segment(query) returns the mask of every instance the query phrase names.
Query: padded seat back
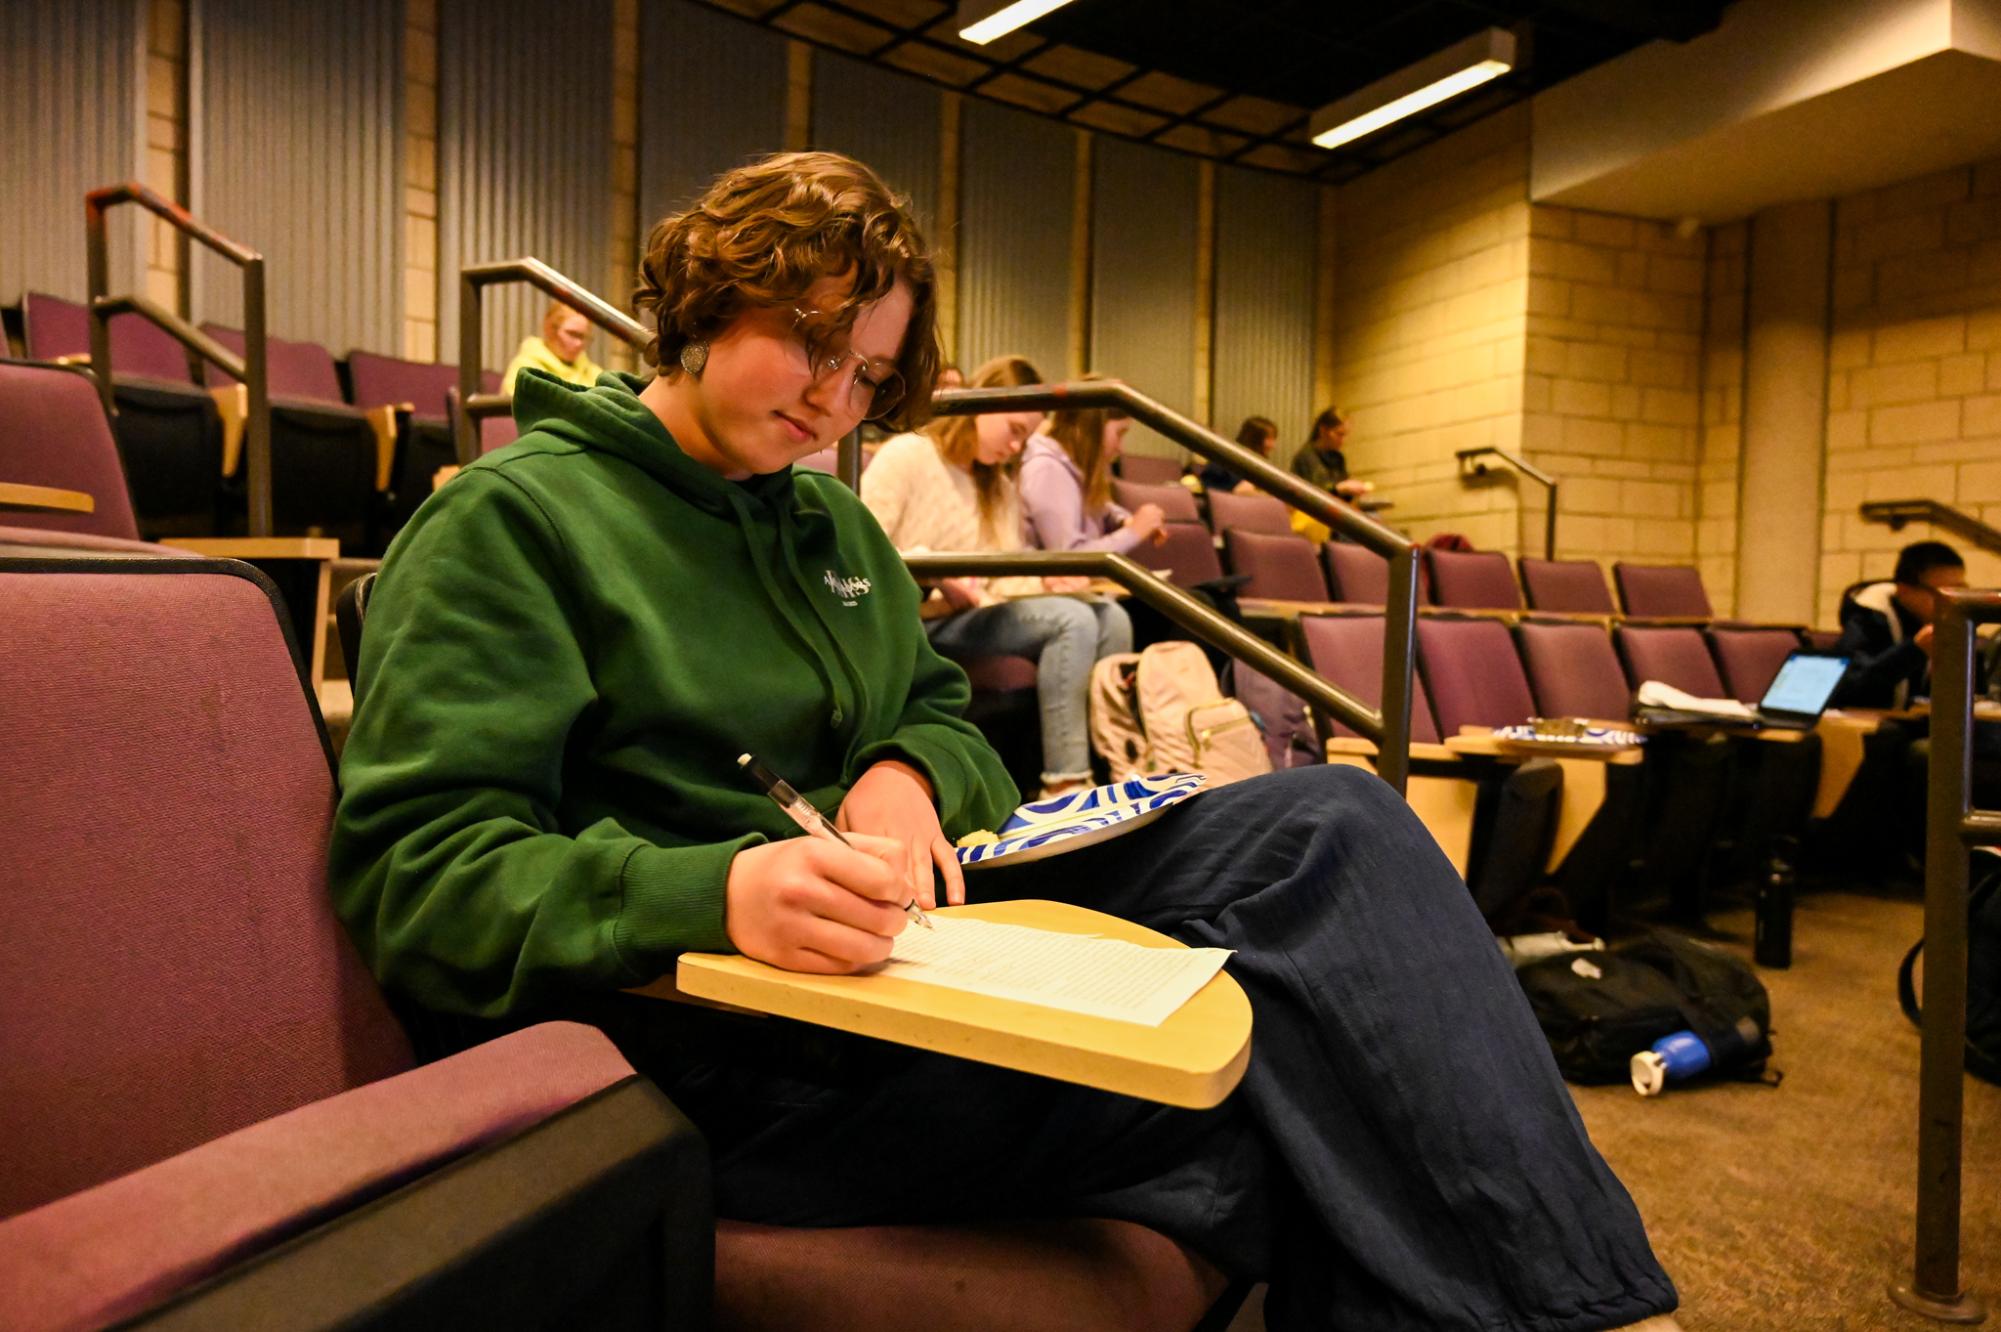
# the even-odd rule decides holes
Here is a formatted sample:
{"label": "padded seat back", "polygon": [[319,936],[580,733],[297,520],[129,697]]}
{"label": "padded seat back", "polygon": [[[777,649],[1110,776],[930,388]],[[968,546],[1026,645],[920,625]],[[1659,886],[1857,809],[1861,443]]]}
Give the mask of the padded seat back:
{"label": "padded seat back", "polygon": [[8,1143],[9,1168],[0,1174],[0,1214],[11,1214],[130,1171],[298,1106],[410,1067],[409,1044],[327,904],[327,842],[335,797],[324,736],[308,700],[269,584],[240,565],[156,559],[78,561],[77,571],[25,573],[0,560],[0,602],[8,615],[0,652],[0,768],[15,776],[0,812],[7,892],[0,899],[10,959],[0,976],[0,1139]]}
{"label": "padded seat back", "polygon": [[1305,537],[1232,528],[1223,533],[1231,572],[1250,578],[1240,594],[1251,597],[1306,601],[1327,601],[1327,591],[1312,542]]}
{"label": "padded seat back", "polygon": [[1193,495],[1182,486],[1171,482],[1157,485],[1143,484],[1114,477],[1111,483],[1115,502],[1129,511],[1136,511],[1142,504],[1153,503],[1161,508],[1166,519],[1172,521],[1201,522],[1201,516]]}
{"label": "padded seat back", "polygon": [[9,526],[75,532],[136,541],[139,534],[125,475],[97,387],[86,373],[63,367],[0,361],[0,481],[85,492],[96,502],[93,513],[47,512],[9,512],[4,519]]}
{"label": "padded seat back", "polygon": [[1423,555],[1430,573],[1431,594],[1437,606],[1450,608],[1519,610],[1522,606],[1521,593],[1506,555],[1496,551],[1461,551],[1427,548]]}
{"label": "padded seat back", "polygon": [[[193,384],[188,353],[172,336],[140,315],[128,313],[112,317],[109,330],[114,377],[137,376],[161,381]],[[27,293],[22,303],[25,349],[29,357],[39,359],[90,355],[89,314],[83,305],[39,293]]]}
{"label": "padded seat back", "polygon": [[1648,565],[1614,562],[1613,571],[1625,615],[1637,617],[1711,617],[1713,612],[1697,567],[1681,565]]}
{"label": "padded seat back", "polygon": [[[1371,707],[1380,708],[1385,632],[1382,615],[1310,614],[1300,616],[1299,624],[1307,662],[1315,671]],[[1436,743],[1440,737],[1422,677],[1414,672],[1411,735],[1413,742]],[[1335,735],[1352,736],[1358,733],[1338,721],[1331,726]]]}
{"label": "padded seat back", "polygon": [[[334,361],[330,353],[318,343],[290,341],[266,335],[266,364],[269,392],[275,398],[288,398],[345,406]],[[242,356],[247,342],[242,331],[205,323],[201,328],[224,347]],[[211,387],[222,387],[236,381],[212,364],[205,367],[206,380]]]}
{"label": "padded seat back", "polygon": [[1528,606],[1536,610],[1575,613],[1613,614],[1617,611],[1602,569],[1593,560],[1547,560],[1523,557],[1517,563]]}
{"label": "padded seat back", "polygon": [[1130,558],[1148,569],[1165,570],[1170,581],[1184,589],[1224,577],[1210,530],[1198,522],[1184,521],[1168,521],[1162,526],[1163,539],[1159,545],[1143,545],[1130,552]]}
{"label": "padded seat back", "polygon": [[1629,683],[1635,688],[1647,680],[1659,680],[1685,692],[1705,698],[1727,697],[1724,686],[1701,632],[1697,628],[1674,626],[1639,626],[1628,624],[1618,626],[1615,632],[1619,652],[1625,663]]}
{"label": "padded seat back", "polygon": [[1122,455],[1115,468],[1116,476],[1129,482],[1148,485],[1176,485],[1183,469],[1179,460],[1175,458],[1129,452]]}
{"label": "padded seat back", "polygon": [[1207,495],[1211,528],[1220,535],[1235,530],[1291,535],[1290,510],[1282,501],[1268,495],[1239,495],[1224,491],[1211,491]]}
{"label": "padded seat back", "polygon": [[[1321,556],[1332,600],[1364,605],[1386,605],[1389,588],[1389,572],[1386,558],[1357,543],[1331,539],[1321,545]],[[1420,556],[1417,566],[1418,600],[1419,605],[1431,605],[1428,567]]]}
{"label": "padded seat back", "polygon": [[1466,726],[1487,727],[1518,724],[1536,714],[1536,703],[1507,626],[1497,620],[1428,616],[1419,618],[1416,628],[1418,658],[1441,733],[1450,738]]}
{"label": "padded seat back", "polygon": [[352,351],[347,359],[354,405],[364,408],[407,403],[413,407],[413,417],[420,420],[443,421],[447,419],[446,393],[456,381],[456,367],[448,365],[419,362],[362,351]]}
{"label": "padded seat back", "polygon": [[1781,627],[1717,626],[1711,629],[1711,643],[1724,685],[1730,696],[1747,703],[1756,703],[1761,699],[1789,655],[1800,648],[1800,639],[1793,630]]}
{"label": "padded seat back", "polygon": [[1608,632],[1597,625],[1527,621],[1516,627],[1520,653],[1541,716],[1576,717],[1612,721],[1629,719],[1631,712],[1631,691]]}

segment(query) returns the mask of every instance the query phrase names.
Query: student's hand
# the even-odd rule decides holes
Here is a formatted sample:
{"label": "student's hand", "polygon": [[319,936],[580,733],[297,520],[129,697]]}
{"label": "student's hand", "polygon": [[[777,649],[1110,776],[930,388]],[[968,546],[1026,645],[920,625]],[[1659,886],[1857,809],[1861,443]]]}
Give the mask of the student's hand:
{"label": "student's hand", "polygon": [[1164,512],[1159,504],[1145,503],[1134,509],[1126,529],[1141,539],[1156,539],[1160,536],[1165,517]]}
{"label": "student's hand", "polygon": [[1060,595],[1078,593],[1088,590],[1091,584],[1090,577],[1083,575],[1053,575],[1042,578],[1043,587],[1047,593]]}
{"label": "student's hand", "polygon": [[952,846],[942,831],[930,783],[916,767],[899,760],[883,760],[871,766],[851,787],[835,818],[838,829],[894,840],[904,850],[907,885],[906,901],[914,899],[925,910],[937,906],[932,867],[945,879],[946,903],[957,906],[965,901],[963,874]]}
{"label": "student's hand", "polygon": [[909,890],[905,845],[896,840],[850,833],[852,848],[823,837],[801,836],[748,848],[733,857],[726,882],[726,931],[741,954],[792,971],[842,975],[885,960],[908,918],[903,909]]}
{"label": "student's hand", "polygon": [[947,602],[957,609],[972,609],[988,604],[990,599],[986,596],[977,579],[969,577],[940,579],[937,584],[938,590]]}
{"label": "student's hand", "polygon": [[1934,625],[1926,624],[1917,630],[1912,639],[1913,644],[1917,647],[1928,657],[1932,656],[1933,650]]}
{"label": "student's hand", "polygon": [[1354,478],[1348,478],[1337,483],[1334,490],[1338,495],[1349,498],[1358,497],[1369,492],[1374,488],[1372,483]]}

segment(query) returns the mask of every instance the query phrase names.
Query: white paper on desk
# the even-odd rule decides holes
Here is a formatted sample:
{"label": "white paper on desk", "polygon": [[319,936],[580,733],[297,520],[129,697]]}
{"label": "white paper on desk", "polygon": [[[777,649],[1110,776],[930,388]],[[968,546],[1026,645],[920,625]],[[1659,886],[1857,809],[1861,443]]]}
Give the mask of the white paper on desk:
{"label": "white paper on desk", "polygon": [[1664,708],[1678,711],[1702,713],[1731,719],[1752,720],[1755,716],[1751,709],[1737,700],[1706,698],[1689,694],[1659,680],[1647,680],[1640,685],[1636,694],[1637,702],[1643,706]]}
{"label": "white paper on desk", "polygon": [[1118,940],[932,914],[933,930],[907,927],[896,939],[891,958],[879,974],[1120,1021],[1157,1026],[1181,1007],[1220,970],[1232,950],[1216,948],[1152,948]]}

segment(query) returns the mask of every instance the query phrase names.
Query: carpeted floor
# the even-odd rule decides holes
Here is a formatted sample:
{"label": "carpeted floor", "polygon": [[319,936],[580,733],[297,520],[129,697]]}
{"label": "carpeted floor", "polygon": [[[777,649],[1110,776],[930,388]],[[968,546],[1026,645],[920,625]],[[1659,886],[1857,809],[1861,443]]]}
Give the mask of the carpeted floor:
{"label": "carpeted floor", "polygon": [[[1794,966],[1761,973],[1773,997],[1775,1065],[1786,1073],[1781,1087],[1723,1083],[1675,1090],[1644,1100],[1627,1087],[1572,1088],[1593,1140],[1635,1197],[1660,1258],[1683,1295],[1678,1319],[1686,1332],[1915,1332],[1946,1327],[1893,1307],[1885,1292],[1893,1278],[1909,1276],[1914,1217],[1918,1037],[1897,1006],[1895,976],[1903,952],[1922,930],[1919,903],[1840,893],[1803,895],[1796,914]],[[1961,1281],[1989,1305],[1988,1326],[2001,1326],[2001,1089],[1968,1077],[1966,1085]],[[1712,917],[1723,944],[1749,957],[1749,912],[1723,912]],[[1232,1332],[1261,1330],[1260,1288],[1232,1326]]]}

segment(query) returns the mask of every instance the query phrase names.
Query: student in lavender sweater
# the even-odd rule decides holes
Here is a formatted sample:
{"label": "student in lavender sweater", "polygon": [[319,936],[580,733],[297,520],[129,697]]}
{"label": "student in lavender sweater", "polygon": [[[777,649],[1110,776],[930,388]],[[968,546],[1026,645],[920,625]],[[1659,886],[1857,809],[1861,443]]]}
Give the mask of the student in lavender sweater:
{"label": "student in lavender sweater", "polygon": [[1147,540],[1160,540],[1164,515],[1159,505],[1147,503],[1130,513],[1111,500],[1111,467],[1119,456],[1132,420],[1117,408],[1066,408],[1051,415],[1046,432],[1030,436],[1021,463],[1020,495],[1030,540],[1044,550],[1129,552]]}

